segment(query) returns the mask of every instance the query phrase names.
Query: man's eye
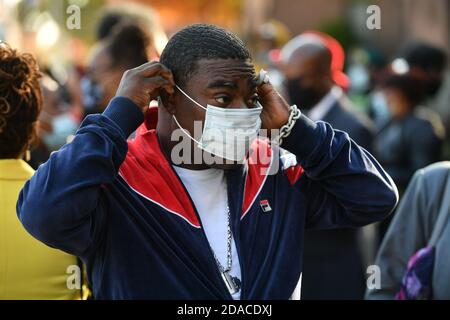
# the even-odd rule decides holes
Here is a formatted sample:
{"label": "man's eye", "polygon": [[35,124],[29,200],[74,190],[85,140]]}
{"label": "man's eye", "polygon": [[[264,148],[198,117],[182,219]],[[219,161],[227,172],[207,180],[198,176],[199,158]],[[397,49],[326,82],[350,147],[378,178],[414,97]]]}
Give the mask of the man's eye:
{"label": "man's eye", "polygon": [[224,105],[228,104],[230,102],[230,98],[226,96],[218,96],[220,97],[216,97],[215,99],[219,104]]}

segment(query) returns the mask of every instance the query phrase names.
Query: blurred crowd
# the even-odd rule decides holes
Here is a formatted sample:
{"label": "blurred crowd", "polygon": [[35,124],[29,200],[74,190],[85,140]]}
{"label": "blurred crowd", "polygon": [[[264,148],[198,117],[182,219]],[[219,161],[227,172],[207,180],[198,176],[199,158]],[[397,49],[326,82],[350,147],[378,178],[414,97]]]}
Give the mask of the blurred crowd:
{"label": "blurred crowd", "polygon": [[[296,104],[311,120],[328,122],[335,128],[347,132],[358,144],[372,153],[390,175],[398,187],[402,202],[390,219],[362,230],[346,229],[307,232],[305,243],[302,292],[302,299],[358,299],[397,298],[409,258],[418,250],[428,245],[434,225],[440,211],[449,211],[450,187],[449,181],[450,167],[446,162],[422,170],[432,164],[450,159],[450,79],[446,51],[431,44],[417,41],[400,48],[395,56],[385,56],[375,49],[361,46],[345,51],[339,42],[328,34],[312,30],[294,36],[281,21],[268,21],[260,27],[257,44],[253,53],[255,65],[268,71],[272,82],[291,104]],[[153,31],[146,22],[145,16],[120,10],[109,10],[104,13],[97,25],[96,42],[90,51],[88,65],[73,65],[68,68],[68,81],[62,84],[45,65],[41,65],[42,76],[32,75],[30,70],[23,70],[23,76],[17,79],[16,74],[25,60],[5,44],[0,45],[0,159],[24,158],[33,169],[46,162],[51,154],[70,141],[84,117],[89,114],[102,112],[115,94],[123,73],[148,61],[158,59],[159,51],[155,45]],[[382,290],[367,290],[367,265],[378,264],[382,271]],[[450,278],[450,260],[448,255],[436,258],[443,279]],[[6,99],[21,90],[29,90],[29,100],[11,104]],[[450,282],[441,281],[437,286],[435,295],[450,298]],[[52,262],[60,259],[56,250],[48,254]],[[33,86],[40,86],[43,96],[33,93]],[[22,183],[33,173],[30,168],[22,179]],[[20,293],[13,297],[29,297],[30,292]],[[0,180],[7,179],[5,170],[1,169]],[[30,82],[30,77],[35,77],[25,88],[18,82]],[[60,292],[56,297],[72,298]],[[24,232],[16,231],[21,235],[12,238],[26,237]],[[1,289],[0,298],[9,298]],[[446,239],[450,238],[450,229],[446,228]],[[35,248],[37,253],[44,248]],[[29,277],[40,276],[28,273]]]}

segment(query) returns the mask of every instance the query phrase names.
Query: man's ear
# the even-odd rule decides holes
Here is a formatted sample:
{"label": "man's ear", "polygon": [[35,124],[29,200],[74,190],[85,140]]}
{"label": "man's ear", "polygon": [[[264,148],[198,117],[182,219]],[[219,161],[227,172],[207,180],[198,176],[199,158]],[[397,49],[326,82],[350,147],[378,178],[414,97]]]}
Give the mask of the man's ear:
{"label": "man's ear", "polygon": [[163,106],[169,114],[174,115],[176,111],[175,94],[176,93],[171,94],[167,93],[167,92],[165,89],[161,88],[160,91],[160,102],[161,102]]}

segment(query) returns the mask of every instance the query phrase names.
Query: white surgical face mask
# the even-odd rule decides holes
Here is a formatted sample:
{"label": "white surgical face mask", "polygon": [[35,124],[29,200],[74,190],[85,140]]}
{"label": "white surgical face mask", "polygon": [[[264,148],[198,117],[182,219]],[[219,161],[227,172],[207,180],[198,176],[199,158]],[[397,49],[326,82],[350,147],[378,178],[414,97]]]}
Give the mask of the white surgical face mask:
{"label": "white surgical face mask", "polygon": [[382,91],[376,90],[378,91],[373,92],[370,97],[373,111],[374,115],[374,119],[377,126],[380,127],[387,123],[392,116],[388,105],[387,99],[385,95]]}
{"label": "white surgical face mask", "polygon": [[262,111],[262,106],[258,103],[257,108],[250,108],[229,109],[208,105],[204,107],[189,96],[180,88],[176,86],[188,99],[206,111],[205,120],[202,135],[199,141],[195,140],[186,130],[181,127],[175,116],[173,116],[175,121],[179,128],[203,150],[224,159],[235,161],[243,161],[248,152],[251,144],[256,138],[261,127],[261,122],[260,115]]}
{"label": "white surgical face mask", "polygon": [[48,117],[51,121],[52,127],[52,132],[44,134],[42,138],[45,144],[50,151],[55,151],[61,148],[65,144],[67,143],[67,139],[77,131],[78,125],[75,119],[67,112],[58,115],[53,117]]}

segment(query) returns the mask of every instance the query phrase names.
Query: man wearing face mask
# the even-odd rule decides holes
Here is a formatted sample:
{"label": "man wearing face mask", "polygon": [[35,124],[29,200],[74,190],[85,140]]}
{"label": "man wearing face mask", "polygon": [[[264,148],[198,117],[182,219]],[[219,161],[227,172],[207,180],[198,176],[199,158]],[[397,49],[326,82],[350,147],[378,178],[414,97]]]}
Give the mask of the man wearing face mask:
{"label": "man wearing face mask", "polygon": [[[333,75],[332,60],[332,55],[325,39],[317,34],[307,33],[296,37],[286,44],[282,51],[286,81],[286,87],[290,102],[298,105],[301,110],[313,120],[321,120],[330,124],[335,128],[347,132],[352,139],[368,150],[372,148],[373,133],[372,124],[367,118],[356,111],[341,89],[335,84],[338,79]],[[342,228],[333,230],[314,230],[305,232],[304,269],[302,295],[303,299],[362,299],[365,291],[365,272],[364,261],[362,253],[367,254],[370,249],[367,245],[360,245],[358,230],[350,228]],[[369,246],[374,244],[368,242]]]}
{"label": "man wearing face mask", "polygon": [[326,40],[317,34],[311,33],[305,33],[293,39],[284,46],[281,54],[283,67],[286,79],[286,89],[290,102],[297,104],[302,111],[307,114],[309,118],[315,121],[321,120],[330,123],[334,128],[346,131],[360,145],[370,150],[373,142],[373,125],[368,118],[357,112],[340,87],[342,75],[334,70],[332,65],[334,57]]}
{"label": "man wearing face mask", "polygon": [[[187,27],[175,34],[164,49],[159,63],[151,62],[125,72],[115,97],[104,113],[87,117],[71,143],[52,155],[22,190],[18,204],[18,215],[26,229],[34,236],[47,244],[78,255],[86,262],[95,297],[101,299],[279,299],[298,298],[301,275],[303,235],[305,228],[330,228],[340,226],[359,226],[379,220],[388,215],[397,202],[397,191],[392,181],[371,155],[341,132],[324,123],[315,123],[300,113],[296,106],[289,106],[273,88],[267,78],[256,76],[249,53],[241,40],[231,33],[215,26],[199,24]],[[291,153],[281,152],[279,147],[265,139],[255,137],[260,128],[281,131],[271,137]],[[149,102],[158,97],[159,108],[148,108]],[[127,142],[127,137],[138,128],[136,137]],[[195,152],[201,152],[201,161],[196,161]],[[195,128],[200,123],[200,132]]]}

